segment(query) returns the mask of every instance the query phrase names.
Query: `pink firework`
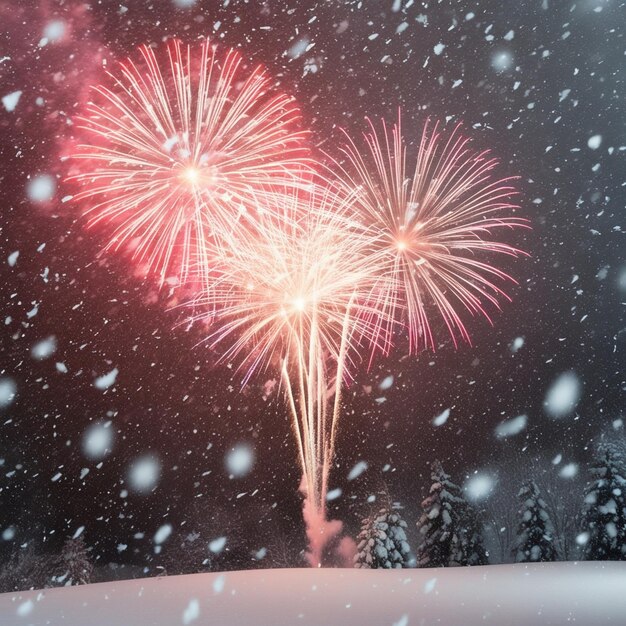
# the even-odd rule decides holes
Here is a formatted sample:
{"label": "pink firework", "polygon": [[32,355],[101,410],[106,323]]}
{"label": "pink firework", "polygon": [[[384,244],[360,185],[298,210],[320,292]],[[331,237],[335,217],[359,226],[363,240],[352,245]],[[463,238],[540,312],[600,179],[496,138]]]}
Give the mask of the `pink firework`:
{"label": "pink firework", "polygon": [[127,59],[114,72],[108,72],[109,84],[96,87],[85,114],[79,120],[82,143],[71,157],[79,171],[69,178],[81,186],[74,199],[80,202],[91,226],[100,225],[110,233],[106,249],[129,249],[134,259],[162,284],[170,275],[184,282],[191,276],[206,280],[211,269],[213,236],[215,230],[232,230],[236,225],[254,219],[259,206],[264,205],[269,186],[289,187],[301,185],[301,172],[309,166],[306,132],[300,129],[298,109],[292,98],[273,89],[271,80],[262,67],[247,70],[239,53],[231,49],[219,49],[207,40],[191,47],[170,40],[164,56],[147,46],[141,46],[137,60]]}
{"label": "pink firework", "polygon": [[172,41],[163,65],[150,47],[141,48],[138,63],[128,60],[109,75],[110,85],[97,87],[80,125],[86,139],[72,159],[79,171],[71,177],[81,188],[75,199],[83,203],[90,224],[109,229],[108,249],[126,248],[162,282],[172,275],[196,288],[193,319],[209,322],[207,342],[222,353],[222,360],[236,361],[244,383],[268,370],[279,378],[297,444],[312,565],[320,565],[324,546],[341,526],[325,519],[328,483],[342,411],[342,390],[361,360],[390,352],[395,330],[408,329],[411,351],[435,346],[431,312],[439,313],[454,341],[469,339],[462,312],[487,317],[506,295],[500,284],[513,279],[489,261],[491,256],[517,256],[521,252],[499,238],[502,231],[527,226],[526,220],[515,216],[513,179],[493,177],[497,160],[473,150],[457,128],[446,134],[426,123],[410,167],[399,119],[390,132],[383,122],[379,132],[372,122],[361,146],[349,138],[340,149],[345,157],[320,177],[306,146],[307,135],[299,126],[299,111],[289,96],[272,91],[269,79],[261,67],[247,72],[237,51],[220,52],[206,40],[194,49]]}
{"label": "pink firework", "polygon": [[[353,198],[353,207],[376,240],[372,249],[384,253],[385,262],[379,269],[380,278],[372,295],[377,300],[381,320],[390,317],[407,329],[412,353],[423,347],[436,347],[429,314],[434,310],[441,316],[456,346],[459,337],[470,343],[470,337],[462,317],[462,311],[490,318],[488,306],[499,307],[499,298],[509,299],[499,284],[514,279],[484,258],[493,255],[517,256],[522,252],[498,238],[498,232],[528,226],[527,220],[513,215],[517,206],[511,200],[516,193],[511,178],[499,178],[492,176],[498,162],[486,152],[474,152],[457,127],[447,134],[427,122],[424,126],[412,165],[408,165],[407,146],[403,137],[400,116],[390,131],[383,121],[379,129],[368,119],[370,130],[357,145],[344,131],[347,141],[340,149],[346,158],[346,163],[335,162],[344,192]],[[380,322],[378,333],[388,338],[376,344],[389,346],[393,327]]]}

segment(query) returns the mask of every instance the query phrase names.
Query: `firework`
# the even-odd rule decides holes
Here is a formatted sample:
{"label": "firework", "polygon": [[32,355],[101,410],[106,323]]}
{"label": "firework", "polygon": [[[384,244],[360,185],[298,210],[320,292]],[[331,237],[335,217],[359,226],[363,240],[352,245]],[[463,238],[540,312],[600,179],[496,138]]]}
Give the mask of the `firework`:
{"label": "firework", "polygon": [[214,325],[206,341],[212,346],[223,351],[221,359],[238,361],[244,384],[255,374],[270,368],[279,372],[298,444],[299,459],[304,478],[304,492],[311,508],[324,516],[329,468],[334,454],[335,438],[340,411],[342,385],[357,364],[365,343],[377,341],[375,320],[382,314],[373,309],[368,297],[373,288],[374,269],[381,261],[372,250],[372,239],[345,213],[349,205],[327,189],[313,189],[306,193],[278,194],[275,208],[260,217],[255,232],[249,231],[221,247],[221,260],[214,270],[214,282],[195,303],[200,310],[195,319],[204,318],[207,309]]}
{"label": "firework", "polygon": [[106,248],[126,247],[163,282],[172,273],[195,286],[192,321],[208,321],[207,343],[221,354],[222,361],[235,361],[244,384],[266,371],[278,374],[297,442],[311,562],[319,565],[324,545],[342,526],[326,520],[326,496],[341,412],[342,393],[362,359],[390,352],[396,331],[407,328],[411,352],[434,345],[429,312],[438,311],[456,345],[458,339],[470,340],[461,312],[489,317],[488,307],[507,297],[498,283],[513,279],[483,258],[489,254],[517,256],[521,252],[496,237],[499,231],[528,225],[514,214],[512,179],[492,177],[497,160],[472,150],[457,128],[446,136],[426,123],[417,147],[414,166],[410,170],[399,118],[390,133],[383,123],[379,133],[372,122],[361,147],[348,137],[341,149],[346,163],[335,160],[328,176],[318,176],[305,146],[306,134],[298,129],[298,110],[288,96],[272,93],[268,77],[259,67],[246,75],[240,56],[230,49],[221,54],[205,40],[197,53],[175,41],[168,46],[168,63],[162,68],[153,50],[143,46],[139,63],[123,62],[110,87],[100,86],[80,125],[89,139],[73,157],[82,167],[73,177],[82,187],[77,199],[86,203],[91,225],[102,224],[112,231]]}
{"label": "firework", "polygon": [[106,248],[131,250],[134,259],[162,282],[172,275],[184,281],[198,271],[205,279],[212,263],[212,245],[215,230],[231,228],[254,217],[258,206],[264,204],[268,186],[300,185],[302,168],[308,168],[306,133],[299,128],[299,112],[291,97],[273,90],[269,76],[261,67],[247,70],[239,53],[231,49],[220,50],[205,39],[193,48],[171,40],[163,60],[148,45],[140,48],[137,61],[129,59],[119,64],[118,70],[108,73],[109,84],[93,88],[93,98],[78,123],[83,141],[71,157],[77,163],[78,173],[70,177],[82,187],[74,199],[84,204],[89,226],[103,225],[110,234]]}
{"label": "firework", "polygon": [[458,337],[470,343],[470,337],[462,317],[462,311],[482,315],[490,321],[489,304],[498,307],[498,298],[509,298],[498,283],[513,279],[503,271],[483,259],[490,254],[517,256],[520,251],[497,238],[498,231],[527,226],[527,220],[511,215],[518,206],[510,201],[516,193],[511,178],[493,178],[493,172],[498,160],[489,157],[488,152],[474,152],[457,127],[445,137],[437,125],[425,124],[416,151],[414,165],[410,166],[399,116],[390,133],[383,121],[379,131],[371,121],[363,143],[358,145],[344,132],[347,142],[340,148],[347,161],[344,165],[335,160],[335,170],[339,170],[340,184],[355,198],[354,209],[377,237],[373,249],[384,254],[385,262],[379,269],[380,278],[375,289],[379,310],[385,314],[380,319],[392,318],[396,323],[391,325],[379,324],[378,333],[387,336],[387,340],[377,342],[375,347],[391,345],[390,337],[397,323],[408,329],[411,353],[423,347],[436,347],[429,315],[433,308],[441,317],[456,346]]}

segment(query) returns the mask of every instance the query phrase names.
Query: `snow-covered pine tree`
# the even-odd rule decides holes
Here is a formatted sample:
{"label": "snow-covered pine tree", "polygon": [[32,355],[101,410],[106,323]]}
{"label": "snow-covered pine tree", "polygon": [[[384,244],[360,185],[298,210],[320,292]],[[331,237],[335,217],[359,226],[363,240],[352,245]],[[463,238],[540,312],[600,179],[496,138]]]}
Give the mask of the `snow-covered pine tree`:
{"label": "snow-covered pine tree", "polygon": [[541,495],[540,491],[534,480],[529,480],[524,483],[519,492],[520,507],[518,511],[519,521],[515,542],[513,548],[513,555],[516,562],[541,562],[554,561],[558,558],[554,538],[554,527],[547,510],[547,506]]}
{"label": "snow-covered pine tree", "polygon": [[418,529],[422,539],[416,554],[418,567],[441,567],[464,564],[465,560],[463,552],[463,539],[460,533],[461,527],[460,521],[467,504],[462,495],[461,488],[452,482],[439,461],[435,461],[432,465],[432,472],[431,477],[433,481],[428,497],[422,502],[423,513],[417,523]]}
{"label": "snow-covered pine tree", "polygon": [[67,586],[72,585],[86,584],[90,583],[93,573],[93,565],[88,554],[88,549],[82,536],[75,538],[70,538],[66,540],[62,550],[61,559],[61,568],[65,570],[61,575],[57,577],[57,581]]}
{"label": "snow-covered pine tree", "polygon": [[461,515],[460,521],[461,551],[462,557],[459,565],[465,565],[469,566],[480,565],[487,565],[489,562],[488,554],[484,546],[483,531],[483,525],[480,513],[473,504],[466,502]]}
{"label": "snow-covered pine tree", "polygon": [[600,444],[596,458],[590,469],[593,479],[586,491],[583,509],[583,533],[586,533],[586,541],[584,549],[584,559],[589,560],[626,560],[626,470],[623,457],[618,447],[610,443]]}
{"label": "snow-covered pine tree", "polygon": [[410,551],[405,531],[407,525],[397,511],[385,507],[376,514],[363,520],[361,531],[357,539],[357,553],[354,558],[354,564],[356,568],[387,569],[408,567]]}

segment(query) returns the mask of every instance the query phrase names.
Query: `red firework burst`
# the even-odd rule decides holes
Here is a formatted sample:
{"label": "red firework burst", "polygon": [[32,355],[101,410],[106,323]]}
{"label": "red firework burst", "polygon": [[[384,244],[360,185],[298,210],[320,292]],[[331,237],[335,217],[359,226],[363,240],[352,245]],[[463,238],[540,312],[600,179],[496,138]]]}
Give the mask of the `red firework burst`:
{"label": "red firework burst", "polygon": [[[517,207],[510,199],[517,193],[510,178],[497,178],[492,175],[498,161],[484,152],[477,152],[468,147],[469,140],[461,135],[458,126],[445,137],[437,125],[424,124],[412,168],[407,163],[407,144],[402,137],[400,114],[390,133],[383,121],[380,130],[369,120],[370,131],[364,134],[364,143],[357,145],[344,130],[347,141],[341,148],[347,163],[334,162],[339,169],[340,185],[354,197],[354,206],[373,236],[373,249],[384,252],[384,263],[379,269],[379,279],[372,296],[377,302],[381,320],[390,317],[407,328],[412,352],[424,347],[436,348],[428,311],[435,309],[440,314],[456,346],[458,337],[470,343],[470,337],[461,315],[462,310],[491,319],[485,303],[498,307],[498,297],[509,298],[497,282],[515,281],[503,271],[483,259],[491,254],[517,256],[523,252],[497,238],[501,230],[528,226],[528,220],[512,215]],[[389,347],[393,326],[380,323],[378,332],[388,338],[375,344]]]}
{"label": "red firework burst", "polygon": [[217,229],[232,229],[236,223],[249,220],[263,206],[270,187],[284,188],[303,184],[301,172],[309,166],[306,133],[300,129],[298,108],[291,97],[272,89],[271,80],[262,67],[247,70],[239,53],[231,49],[221,50],[206,40],[193,47],[170,41],[163,59],[149,46],[140,47],[137,61],[129,58],[108,74],[108,84],[95,87],[84,115],[78,119],[83,139],[71,159],[77,162],[78,172],[70,177],[81,186],[74,199],[83,205],[89,226],[103,225],[110,233],[106,248],[131,250],[133,258],[162,283],[171,275],[185,281],[194,273],[205,279],[211,265],[212,233]]}

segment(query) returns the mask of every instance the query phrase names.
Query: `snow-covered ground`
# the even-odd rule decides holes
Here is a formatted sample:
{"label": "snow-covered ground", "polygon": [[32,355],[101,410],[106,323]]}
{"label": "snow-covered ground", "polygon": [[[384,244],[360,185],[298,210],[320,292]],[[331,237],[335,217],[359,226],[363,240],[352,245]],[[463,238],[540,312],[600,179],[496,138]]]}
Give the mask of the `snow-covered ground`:
{"label": "snow-covered ground", "polygon": [[489,566],[470,568],[385,570],[323,569],[262,570],[166,577],[96,584],[86,586],[4,594],[0,594],[0,625],[5,626],[47,625],[82,626],[174,626],[178,625],[261,626],[362,626],[366,625],[387,626],[468,626],[488,624],[506,626],[626,624],[626,563],[600,563],[583,562]]}

